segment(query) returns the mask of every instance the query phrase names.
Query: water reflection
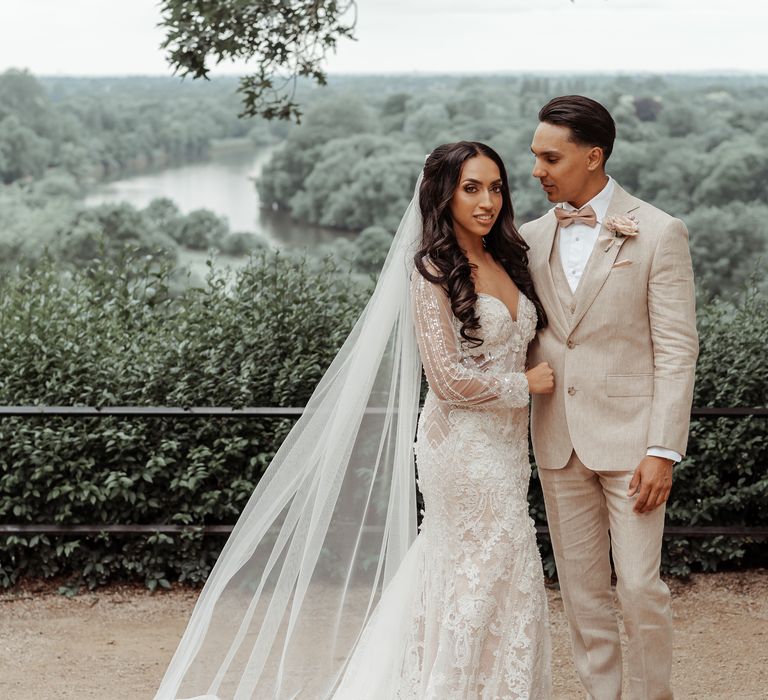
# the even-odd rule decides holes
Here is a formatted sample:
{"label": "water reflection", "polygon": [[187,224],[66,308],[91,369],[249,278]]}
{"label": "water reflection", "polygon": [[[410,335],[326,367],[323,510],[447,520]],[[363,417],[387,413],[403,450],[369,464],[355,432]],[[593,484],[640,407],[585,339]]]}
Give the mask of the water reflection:
{"label": "water reflection", "polygon": [[310,246],[331,241],[341,236],[348,237],[350,233],[293,221],[287,214],[262,207],[254,183],[271,154],[272,148],[259,149],[243,148],[216,152],[208,161],[167,168],[154,172],[115,180],[98,188],[86,198],[85,203],[90,206],[106,203],[126,202],[138,208],[144,208],[155,198],[166,197],[174,201],[183,214],[202,207],[228,219],[231,231],[253,231],[275,245],[295,247]]}
{"label": "water reflection", "polygon": [[258,214],[257,230],[273,231],[278,244],[292,247],[309,246],[317,244],[331,242],[341,237],[348,238],[354,238],[355,232],[323,227],[293,220],[286,212],[273,210],[261,207]]}

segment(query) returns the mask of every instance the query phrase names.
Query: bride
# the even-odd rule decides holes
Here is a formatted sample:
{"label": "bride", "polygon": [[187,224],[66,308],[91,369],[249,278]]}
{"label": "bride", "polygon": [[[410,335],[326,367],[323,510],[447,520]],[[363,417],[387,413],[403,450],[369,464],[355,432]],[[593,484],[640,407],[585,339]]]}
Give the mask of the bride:
{"label": "bride", "polygon": [[[553,372],[545,362],[525,372],[526,347],[546,320],[527,267],[526,246],[515,229],[506,172],[499,156],[483,143],[462,142],[440,146],[428,156],[413,199],[400,224],[372,298],[252,495],[206,583],[154,700],[334,699],[339,700],[538,700],[550,697],[550,648],[543,574],[528,506],[528,395],[553,391]],[[413,437],[416,427],[422,364],[430,387],[418,423],[415,458],[425,508],[420,533],[416,529]]]}

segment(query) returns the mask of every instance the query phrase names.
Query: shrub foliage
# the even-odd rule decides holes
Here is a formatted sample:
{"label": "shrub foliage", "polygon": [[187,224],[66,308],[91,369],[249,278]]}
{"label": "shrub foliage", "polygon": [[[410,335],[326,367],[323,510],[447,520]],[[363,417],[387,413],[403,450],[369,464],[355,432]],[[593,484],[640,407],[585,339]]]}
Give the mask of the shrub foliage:
{"label": "shrub foliage", "polygon": [[[64,276],[50,264],[0,281],[0,402],[7,405],[137,405],[303,406],[361,310],[366,294],[362,284],[327,261],[321,264],[264,251],[233,276],[210,271],[207,287],[172,295],[170,271],[147,262],[143,267],[101,265]],[[0,537],[0,585],[9,586],[26,576],[61,577],[93,587],[111,580],[138,579],[151,588],[181,581],[200,583],[205,579],[224,541],[221,536],[203,536],[196,526],[234,522],[291,424],[290,419],[132,418],[5,418],[0,419],[0,523],[127,524],[179,523],[191,528],[180,535],[10,536]],[[767,525],[765,418],[704,418],[692,421],[689,456],[675,470],[676,483],[668,508],[668,522],[675,525]],[[765,406],[768,374],[763,352],[768,342],[768,299],[753,293],[736,305],[716,302],[700,310],[701,349],[695,406]],[[713,570],[720,566],[766,563],[761,543],[718,537],[706,539],[667,539],[664,552],[664,569],[683,576],[694,569]],[[542,498],[535,482],[531,490],[531,512],[544,523]],[[555,572],[547,543],[543,542],[546,568]]]}
{"label": "shrub foliage", "polygon": [[[667,520],[672,525],[712,526],[719,525],[756,527],[768,525],[768,511],[765,506],[768,495],[768,419],[759,416],[714,418],[705,416],[694,419],[691,424],[688,456],[674,470],[674,488],[668,505]],[[701,347],[694,398],[694,407],[767,407],[768,369],[764,348],[768,347],[768,297],[750,292],[738,306],[722,302],[715,302],[703,308],[698,319]],[[705,539],[670,539],[665,547],[663,565],[670,572],[685,575],[693,569],[713,571],[722,565],[765,564],[768,559],[764,540],[734,539],[725,536]]]}
{"label": "shrub foliage", "polygon": [[[100,267],[62,278],[51,266],[0,283],[0,403],[8,405],[265,406],[303,406],[364,304],[361,285],[329,263],[318,264],[266,252],[232,277],[211,272],[206,289],[192,289],[177,299],[169,295],[171,272]],[[88,524],[175,523],[197,525],[234,522],[292,421],[288,419],[134,418],[7,418],[0,419],[0,523]],[[140,579],[152,588],[174,580],[203,581],[224,541],[220,536],[205,538],[192,531],[182,536],[10,536],[0,540],[0,582],[7,587],[25,575],[45,576],[66,575],[92,586],[117,578]]]}

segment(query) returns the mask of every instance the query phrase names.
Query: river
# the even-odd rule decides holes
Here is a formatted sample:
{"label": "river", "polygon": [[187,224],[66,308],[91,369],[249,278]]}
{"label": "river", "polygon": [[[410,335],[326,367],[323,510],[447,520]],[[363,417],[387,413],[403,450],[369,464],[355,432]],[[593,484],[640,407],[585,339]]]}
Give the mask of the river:
{"label": "river", "polygon": [[100,186],[85,198],[86,205],[93,206],[105,203],[126,202],[138,208],[144,208],[155,198],[166,197],[174,201],[183,214],[202,207],[228,219],[231,231],[252,231],[274,245],[295,247],[310,246],[350,234],[345,232],[294,221],[285,213],[262,207],[254,182],[271,155],[272,147],[258,149],[244,147],[218,150],[206,161],[165,168],[157,171],[115,180]]}

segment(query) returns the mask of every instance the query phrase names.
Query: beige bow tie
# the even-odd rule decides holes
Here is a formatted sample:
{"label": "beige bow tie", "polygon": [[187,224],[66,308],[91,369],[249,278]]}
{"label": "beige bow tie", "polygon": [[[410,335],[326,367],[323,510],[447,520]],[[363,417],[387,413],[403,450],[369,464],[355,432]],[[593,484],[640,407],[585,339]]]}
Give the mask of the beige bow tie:
{"label": "beige bow tie", "polygon": [[597,223],[596,213],[590,205],[586,205],[580,209],[571,211],[560,207],[554,209],[556,217],[561,227],[569,227],[573,222],[583,223],[593,228]]}

